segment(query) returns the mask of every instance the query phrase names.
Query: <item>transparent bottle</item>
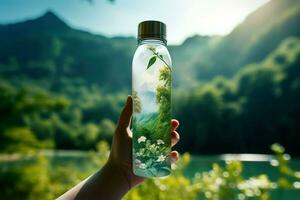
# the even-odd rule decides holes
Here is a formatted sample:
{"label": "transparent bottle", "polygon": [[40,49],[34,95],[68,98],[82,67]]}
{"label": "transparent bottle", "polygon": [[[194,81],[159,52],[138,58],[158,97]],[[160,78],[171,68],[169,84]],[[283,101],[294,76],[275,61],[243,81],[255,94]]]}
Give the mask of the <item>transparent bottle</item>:
{"label": "transparent bottle", "polygon": [[171,71],[171,59],[166,46],[166,26],[162,22],[154,21],[144,21],[139,24],[138,35],[138,46],[134,55],[132,66],[132,87],[133,107],[132,130],[133,135],[132,140],[133,171],[136,175],[144,177],[159,177],[169,175],[171,170],[170,156],[171,146]]}

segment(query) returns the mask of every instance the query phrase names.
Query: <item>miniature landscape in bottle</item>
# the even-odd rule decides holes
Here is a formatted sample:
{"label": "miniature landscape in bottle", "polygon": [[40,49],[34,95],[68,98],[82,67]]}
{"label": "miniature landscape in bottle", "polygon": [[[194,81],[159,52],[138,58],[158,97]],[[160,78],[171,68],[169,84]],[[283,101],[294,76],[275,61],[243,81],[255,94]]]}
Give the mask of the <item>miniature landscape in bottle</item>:
{"label": "miniature landscape in bottle", "polygon": [[139,70],[133,69],[133,119],[132,123],[133,139],[133,170],[136,175],[147,177],[156,177],[165,176],[170,174],[171,167],[169,154],[171,149],[171,95],[171,71],[169,54],[164,54],[164,49],[167,53],[166,47],[160,48],[157,46],[147,45],[136,59],[138,59],[137,63]]}

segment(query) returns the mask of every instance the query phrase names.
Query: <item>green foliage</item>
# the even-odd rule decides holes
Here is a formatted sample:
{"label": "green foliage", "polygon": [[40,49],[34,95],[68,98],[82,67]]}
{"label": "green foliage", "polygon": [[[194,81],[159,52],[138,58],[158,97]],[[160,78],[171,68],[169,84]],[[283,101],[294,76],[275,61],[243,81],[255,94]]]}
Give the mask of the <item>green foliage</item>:
{"label": "green foliage", "polygon": [[[172,199],[176,200],[183,199],[203,199],[226,200],[238,199],[251,200],[270,200],[272,195],[277,188],[288,190],[297,189],[296,185],[287,177],[284,181],[281,175],[276,183],[271,181],[266,175],[261,174],[248,178],[243,178],[243,164],[239,161],[227,161],[224,168],[217,164],[213,165],[211,170],[207,172],[198,172],[192,179],[188,178],[184,175],[184,169],[190,162],[191,158],[189,154],[185,153],[177,163],[173,167],[172,174],[165,178],[147,179],[144,183],[130,191],[124,199],[128,200],[151,199],[162,199],[160,200]],[[83,171],[67,165],[55,166],[55,170],[52,170],[54,166],[50,166],[50,160],[42,154],[34,154],[25,157],[21,155],[18,159],[25,159],[24,161],[15,166],[7,167],[0,165],[0,185],[2,197],[6,199],[46,199],[54,199],[73,186],[94,172],[107,161],[109,153],[109,146],[106,142],[102,141],[97,144],[97,152],[90,152],[86,162],[93,163],[93,168]],[[272,147],[276,154],[277,168],[286,177],[291,175],[292,170],[286,161],[286,154],[284,154],[284,148],[275,143]],[[293,172],[295,180],[299,180],[298,172]]]}
{"label": "green foliage", "polygon": [[49,173],[47,169],[47,162],[48,162],[46,158],[41,156],[37,156],[34,162],[23,167],[18,168],[14,169],[1,169],[0,177],[1,193],[2,198],[7,199],[26,199],[31,200],[38,199],[42,198],[43,199],[55,198],[49,194],[51,185],[49,181]]}
{"label": "green foliage", "polygon": [[147,69],[154,64],[156,60],[156,56],[152,56],[154,57],[151,57],[149,61],[146,69]]}
{"label": "green foliage", "polygon": [[38,148],[39,143],[30,129],[25,127],[16,127],[14,128],[6,129],[3,134],[1,140],[2,138],[1,145],[2,151],[9,153],[18,152],[20,152],[29,153]]}
{"label": "green foliage", "polygon": [[161,139],[156,140],[154,143],[150,143],[152,142],[144,136],[140,136],[142,137],[138,138],[138,143],[134,146],[133,155],[134,162],[136,167],[134,169],[136,174],[144,174],[142,175],[151,177],[159,175],[160,176],[170,173],[170,171],[169,167],[165,167],[170,165],[170,158],[168,155],[170,151],[170,147],[165,145],[164,141]]}
{"label": "green foliage", "polygon": [[163,200],[167,199],[170,200],[191,199],[195,199],[196,193],[192,189],[190,185],[192,182],[183,175],[183,170],[190,161],[190,154],[183,154],[182,158],[176,167],[172,172],[172,175],[165,178],[148,179],[142,184],[129,192],[124,199],[129,200],[155,199],[159,199]]}
{"label": "green foliage", "polygon": [[199,199],[212,199],[225,200],[230,199],[234,200],[243,199],[255,199],[266,200],[270,199],[268,191],[271,187],[271,182],[266,175],[260,175],[256,177],[252,177],[248,179],[244,179],[242,175],[242,163],[239,161],[228,161],[224,169],[217,164],[214,164],[211,171],[196,174],[193,181],[194,186],[199,194]]}
{"label": "green foliage", "polygon": [[138,91],[134,91],[132,92],[133,104],[133,112],[138,113],[140,113],[142,110],[142,104],[137,92]]}
{"label": "green foliage", "polygon": [[[3,160],[0,160],[0,184],[1,198],[16,200],[22,199],[23,200],[36,200],[41,199],[48,200],[55,199],[69,189],[93,173],[106,162],[109,154],[109,146],[106,141],[101,141],[97,146],[97,151],[90,152],[86,162],[92,163],[92,168],[88,169],[82,170],[73,166],[63,165],[53,165],[53,158],[46,156],[42,153],[36,153],[28,155],[20,154],[14,154],[19,159],[17,165],[8,163],[9,166],[3,165]],[[14,158],[10,156],[8,161],[14,163]]]}
{"label": "green foliage", "polygon": [[218,76],[208,83],[203,83],[186,94],[182,92],[176,96],[174,100],[175,108],[175,114],[182,123],[181,127],[188,136],[182,139],[179,145],[180,149],[196,153],[244,152],[251,153],[269,153],[267,146],[277,141],[281,141],[288,149],[291,153],[299,154],[295,141],[300,139],[297,114],[300,110],[299,103],[299,81],[300,73],[299,69],[300,59],[300,43],[298,38],[287,38],[282,44],[263,61],[259,63],[248,65],[241,70],[231,79],[226,79]]}
{"label": "green foliage", "polygon": [[159,54],[154,47],[149,47],[149,49],[153,54],[154,55],[150,58],[146,69],[147,69],[154,64],[157,58],[163,62],[170,71],[172,71],[170,65],[164,60],[163,55]]}
{"label": "green foliage", "polygon": [[[117,120],[119,110],[120,110],[124,101],[121,93],[103,96],[103,94],[98,92],[91,95],[90,90],[93,92],[98,88],[92,89],[83,88],[80,92],[80,98],[73,99],[74,93],[71,91],[67,91],[66,95],[60,95],[30,84],[23,86],[14,86],[8,81],[1,81],[0,86],[0,101],[1,120],[0,125],[1,151],[9,152],[32,151],[35,149],[49,148],[66,149],[95,149],[97,144],[102,138],[110,142],[114,131],[115,125],[111,119]],[[106,113],[101,115],[98,113]]]}
{"label": "green foliage", "polygon": [[271,146],[272,151],[276,154],[276,159],[275,166],[278,166],[279,173],[280,175],[278,181],[277,179],[277,184],[280,189],[288,189],[299,188],[298,186],[297,188],[295,183],[297,183],[300,179],[299,172],[294,171],[289,165],[290,157],[290,155],[286,154],[285,153],[285,148],[279,144],[277,143],[276,143],[272,145]]}
{"label": "green foliage", "polygon": [[49,95],[42,90],[36,90],[32,91],[28,88],[18,88],[13,86],[7,82],[0,82],[0,88],[1,92],[0,97],[0,113],[2,113],[0,117],[0,129],[1,147],[0,151],[9,152],[30,152],[35,149],[42,148],[53,147],[53,138],[43,137],[34,133],[27,123],[31,119],[36,118],[37,116],[61,110],[67,106],[69,102],[66,98],[60,97],[49,97]]}
{"label": "green foliage", "polygon": [[[184,167],[190,162],[190,158],[189,154],[184,154],[179,162],[173,168],[172,175],[161,179],[156,178],[154,179],[147,179],[143,184],[132,190],[127,194],[125,199],[131,200],[148,199],[162,199],[160,200],[169,199],[187,199],[226,200],[269,200],[273,199],[275,190],[281,188],[290,189],[298,189],[293,186],[293,182],[289,179],[283,180],[280,176],[277,182],[272,182],[268,176],[264,174],[260,174],[247,178],[243,178],[243,166],[242,162],[235,160],[228,160],[223,168],[218,164],[213,164],[212,169],[206,172],[197,172],[191,180],[186,178],[183,173]],[[277,167],[280,171],[287,168],[292,171],[286,162],[282,162],[282,157],[286,157],[283,150],[284,148],[277,144],[273,144],[272,148],[277,155],[278,166]],[[289,186],[287,188],[285,184]]]}
{"label": "green foliage", "polygon": [[[167,135],[171,132],[170,128],[171,110],[171,72],[169,66],[165,66],[160,69],[159,74],[159,79],[161,83],[156,89],[156,101],[159,107],[159,111],[158,122],[156,130],[156,134],[163,138],[164,142],[169,140],[169,135]],[[170,145],[169,143],[165,145]]]}
{"label": "green foliage", "polygon": [[[269,152],[267,145],[281,140],[290,152],[297,153],[297,147],[295,143],[299,138],[299,124],[297,119],[299,95],[299,29],[297,23],[299,16],[299,2],[291,0],[272,1],[253,13],[227,37],[192,36],[181,45],[168,46],[174,62],[173,85],[181,87],[174,90],[173,110],[175,115],[182,123],[181,131],[186,134],[179,145],[179,149],[196,153],[245,152]],[[94,149],[100,139],[112,140],[101,126],[101,120],[110,120],[116,122],[130,84],[130,68],[133,52],[136,45],[134,38],[126,38],[120,37],[108,38],[91,34],[73,29],[51,12],[47,12],[44,16],[27,22],[0,26],[0,39],[0,79],[1,113],[0,134],[7,128],[22,127],[29,128],[37,140],[45,142],[44,148],[73,149]],[[164,56],[159,54],[155,49],[149,49],[157,61],[164,62]],[[82,131],[90,131],[96,141],[92,142],[85,136]],[[97,134],[87,127],[91,122],[100,129]],[[169,92],[160,86],[158,95],[167,97]],[[218,75],[230,76],[237,73],[232,79],[213,76]]]}
{"label": "green foliage", "polygon": [[109,119],[105,119],[101,120],[99,127],[100,125],[100,138],[106,141],[112,142],[112,138],[115,131],[116,126],[114,122]]}
{"label": "green foliage", "polygon": [[158,122],[158,114],[156,113],[152,113],[154,114],[149,114],[143,115],[140,117],[133,117],[133,127],[132,125],[133,132],[140,133],[144,136],[151,138],[152,141],[154,141],[158,139],[162,139],[160,138],[161,136],[156,134],[152,134],[155,133]]}

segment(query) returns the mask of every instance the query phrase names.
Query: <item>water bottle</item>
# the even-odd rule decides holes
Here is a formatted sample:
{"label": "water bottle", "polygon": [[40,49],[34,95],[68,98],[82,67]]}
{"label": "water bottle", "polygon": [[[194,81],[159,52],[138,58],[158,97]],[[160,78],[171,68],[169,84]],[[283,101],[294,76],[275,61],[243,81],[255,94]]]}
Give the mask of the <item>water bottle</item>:
{"label": "water bottle", "polygon": [[133,106],[132,129],[132,157],[133,173],[142,177],[160,177],[169,175],[171,170],[170,156],[171,146],[171,88],[172,82],[171,75],[172,69],[171,58],[167,48],[166,31],[166,25],[158,21],[143,21],[138,26],[138,45],[133,58],[132,67],[132,90]]}

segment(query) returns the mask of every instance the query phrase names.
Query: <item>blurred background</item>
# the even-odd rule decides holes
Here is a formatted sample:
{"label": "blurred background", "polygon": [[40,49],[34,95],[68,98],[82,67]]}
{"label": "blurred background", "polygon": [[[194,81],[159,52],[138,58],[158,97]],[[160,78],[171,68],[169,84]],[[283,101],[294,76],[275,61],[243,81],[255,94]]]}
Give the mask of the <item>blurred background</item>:
{"label": "blurred background", "polygon": [[173,118],[179,119],[181,139],[175,148],[181,152],[181,159],[174,168],[173,175],[163,179],[150,179],[126,195],[127,200],[170,200],[210,199],[214,200],[255,199],[295,200],[300,198],[300,17],[300,0],[185,0],[144,1],[106,0],[1,0],[0,9],[0,198],[15,200],[55,199],[69,188],[100,168],[107,158],[116,123],[127,96],[131,91],[131,62],[136,46],[137,23],[149,19],[160,20],[167,24],[169,50],[173,60]]}

